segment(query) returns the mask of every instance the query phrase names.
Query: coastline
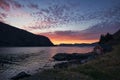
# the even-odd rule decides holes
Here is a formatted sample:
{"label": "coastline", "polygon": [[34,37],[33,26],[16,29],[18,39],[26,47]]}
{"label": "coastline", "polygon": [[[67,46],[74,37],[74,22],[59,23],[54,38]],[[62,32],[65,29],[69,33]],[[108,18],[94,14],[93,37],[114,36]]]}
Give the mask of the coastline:
{"label": "coastline", "polygon": [[[0,55],[1,59],[0,66],[0,77],[1,75],[0,80],[9,80],[11,78],[24,71],[24,67],[22,71],[22,69],[11,70],[15,68],[14,67],[18,65],[18,69],[20,65],[20,64],[25,61],[27,61],[27,58],[31,57],[31,56],[32,55],[32,57],[37,57],[37,56],[41,54],[42,53],[38,54],[31,54],[29,55],[30,54],[17,55],[19,54],[15,55],[17,54],[11,54],[13,55],[9,54]],[[44,62],[46,63],[44,63],[40,66],[37,67],[31,71],[29,70],[31,69],[26,70],[25,73],[32,75],[36,74],[36,73],[44,71],[44,70],[53,69],[53,66],[57,63],[61,63],[66,61],[53,61],[50,59],[49,59]],[[8,74],[7,71],[12,73],[9,73],[9,75],[6,74]]]}
{"label": "coastline", "polygon": [[86,80],[109,80],[107,79],[112,80],[118,80],[120,79],[119,75],[120,77],[120,71],[119,73],[120,68],[119,70],[120,65],[117,64],[120,63],[119,58],[119,52],[120,44],[119,46],[115,46],[113,51],[111,52],[109,52],[101,56],[98,56],[97,58],[87,62],[84,64],[77,65],[76,67],[72,67],[60,69],[50,69],[44,70],[28,77],[22,79],[22,78],[19,80],[35,80],[33,79],[40,80],[81,80],[79,79]]}
{"label": "coastline", "polygon": [[[82,65],[86,64],[86,63],[96,59],[97,58],[88,58],[88,56],[86,60],[86,57],[84,61],[84,59],[79,61],[80,62],[76,61],[72,60],[74,61],[69,60],[71,61],[68,60],[64,61],[66,60],[60,61],[51,60],[51,58],[45,61],[43,65],[41,66],[43,67],[39,66],[35,69],[33,70],[36,71],[32,73],[29,71],[24,71],[25,74],[30,74],[31,76],[31,77],[37,74],[42,73],[45,71],[54,70],[58,69],[59,70],[71,68],[76,68],[80,65]],[[60,64],[61,67],[61,65],[64,66],[64,62],[66,64],[68,64],[66,65],[70,67],[59,68],[55,68],[56,63],[57,64]],[[8,78],[11,78],[17,76],[21,73],[23,73],[23,70],[20,71]],[[38,56],[38,54],[32,54],[30,55],[25,55],[27,56],[23,55],[25,56],[24,59],[30,57],[32,55],[34,58],[34,56]],[[74,54],[68,54],[71,55],[76,55],[77,54],[78,57],[80,55],[81,57],[81,54],[80,53],[72,53]],[[92,52],[88,52],[91,53],[93,56],[93,53]],[[85,53],[82,54],[83,55],[85,55]],[[31,67],[28,68],[33,69]],[[37,65],[36,63],[35,65]],[[3,80],[5,80],[4,78]],[[23,61],[23,58],[22,59]],[[77,62],[79,63],[76,63]]]}

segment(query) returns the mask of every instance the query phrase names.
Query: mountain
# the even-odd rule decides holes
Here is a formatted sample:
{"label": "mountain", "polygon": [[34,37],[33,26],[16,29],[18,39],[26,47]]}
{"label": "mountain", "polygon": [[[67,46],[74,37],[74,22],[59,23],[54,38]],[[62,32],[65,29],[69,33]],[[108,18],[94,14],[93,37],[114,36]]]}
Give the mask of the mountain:
{"label": "mountain", "polygon": [[113,36],[115,40],[120,41],[120,29],[115,33],[114,34]]}
{"label": "mountain", "polygon": [[120,29],[115,33],[113,35],[113,39],[108,42],[108,44],[113,44],[111,45],[120,44]]}
{"label": "mountain", "polygon": [[101,35],[101,36],[99,43],[102,44],[106,44],[113,45],[120,44],[120,28],[117,32],[112,35],[108,33],[105,35]]}
{"label": "mountain", "polygon": [[36,35],[21,29],[16,28],[7,24],[0,22],[0,46],[53,46],[53,43],[49,40],[50,39],[46,37],[41,35]]}

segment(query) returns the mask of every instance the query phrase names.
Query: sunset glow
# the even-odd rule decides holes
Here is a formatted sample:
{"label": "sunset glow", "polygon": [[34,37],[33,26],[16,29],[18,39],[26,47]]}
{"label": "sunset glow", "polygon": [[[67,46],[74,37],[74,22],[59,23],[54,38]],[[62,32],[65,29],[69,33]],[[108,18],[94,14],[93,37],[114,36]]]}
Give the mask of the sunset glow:
{"label": "sunset glow", "polygon": [[38,35],[44,35],[50,38],[50,39],[54,44],[69,43],[73,43],[71,44],[78,43],[90,43],[98,41],[101,34],[104,34],[108,32],[111,33],[113,33],[120,29],[120,0],[90,0],[92,1],[86,0],[28,0],[0,0],[0,21],[11,25],[28,31]]}
{"label": "sunset glow", "polygon": [[56,39],[51,39],[52,42],[55,42],[53,43],[57,45],[60,44],[64,44],[62,43],[67,44],[74,44],[87,43],[93,43],[99,41],[97,40],[66,40],[58,39],[60,40]]}

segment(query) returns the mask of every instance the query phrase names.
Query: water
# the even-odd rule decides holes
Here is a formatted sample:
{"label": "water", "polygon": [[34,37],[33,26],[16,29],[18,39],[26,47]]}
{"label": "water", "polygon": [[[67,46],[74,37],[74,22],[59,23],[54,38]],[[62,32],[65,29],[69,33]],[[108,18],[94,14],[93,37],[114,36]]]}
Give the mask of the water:
{"label": "water", "polygon": [[[10,56],[13,55],[17,56],[18,55],[22,55],[23,58],[24,56],[25,55],[30,56],[25,59],[18,61],[20,62],[15,62],[18,64],[10,64],[8,65],[9,67],[3,71],[1,72],[0,73],[0,80],[9,80],[10,77],[11,79],[11,77],[16,75],[17,74],[22,71],[24,71],[30,74],[33,74],[41,70],[46,64],[46,63],[50,65],[48,66],[51,67],[56,63],[54,61],[52,64],[52,62],[49,64],[49,59],[57,53],[71,53],[69,54],[74,53],[84,53],[91,52],[93,48],[94,47],[14,47],[10,48],[0,48],[0,55],[2,54]],[[19,57],[16,58],[19,59]]]}

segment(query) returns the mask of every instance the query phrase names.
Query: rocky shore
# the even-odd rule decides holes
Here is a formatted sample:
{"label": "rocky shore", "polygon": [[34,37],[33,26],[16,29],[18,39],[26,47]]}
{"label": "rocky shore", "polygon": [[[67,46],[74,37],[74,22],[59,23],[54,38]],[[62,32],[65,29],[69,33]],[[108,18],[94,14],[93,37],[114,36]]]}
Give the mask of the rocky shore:
{"label": "rocky shore", "polygon": [[82,64],[95,58],[95,56],[96,56],[94,52],[91,52],[87,53],[83,53],[85,54],[81,53],[71,53],[73,54],[65,53],[59,53],[54,56],[53,57],[54,60],[57,61],[66,61],[68,62],[59,63],[54,65],[54,68],[67,68],[69,66],[74,66],[78,64]]}
{"label": "rocky shore", "polygon": [[[38,69],[40,70],[37,71],[42,72],[46,70],[53,69],[63,69],[72,68],[79,67],[77,66],[88,62],[92,60],[93,60],[103,54],[98,54],[97,52],[93,51],[94,52],[84,53],[58,53],[52,57],[53,58],[47,61],[49,62],[45,62],[44,66]],[[16,64],[16,62],[18,62],[27,58],[31,56],[36,56],[39,54],[29,54],[31,55],[25,54],[16,55],[12,54],[14,55],[1,55],[0,58],[1,56],[0,60],[1,58],[0,62],[3,67],[5,67],[4,64]],[[30,74],[26,72],[22,71],[18,73],[12,77],[11,78],[12,80],[16,80],[21,79],[27,77],[29,77],[35,74]],[[2,71],[2,68],[1,69]]]}
{"label": "rocky shore", "polygon": [[[94,58],[89,60],[83,64],[82,65],[78,58],[78,60],[66,60],[66,62],[63,62],[55,65],[57,65],[58,66],[51,69],[44,70],[35,74],[32,75],[28,77],[20,78],[18,79],[21,80],[120,80],[120,71],[119,73],[120,68],[118,67],[120,67],[119,62],[120,64],[119,57],[120,57],[119,50],[120,46],[115,46],[113,51],[111,52],[107,52],[107,54],[94,56],[96,57]],[[76,65],[71,65],[71,64],[75,64]]]}
{"label": "rocky shore", "polygon": [[[50,59],[42,68],[41,67],[39,71],[42,72],[46,70],[53,69],[60,69],[72,67],[77,67],[79,65],[89,61],[93,59],[95,59],[96,54],[95,56],[94,52],[90,52],[88,53],[83,53],[85,54],[77,53],[70,54],[68,53],[59,53],[53,56],[52,59]],[[23,78],[33,76],[30,74],[25,72],[21,72],[17,74],[10,79],[15,80],[22,79]]]}

